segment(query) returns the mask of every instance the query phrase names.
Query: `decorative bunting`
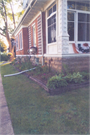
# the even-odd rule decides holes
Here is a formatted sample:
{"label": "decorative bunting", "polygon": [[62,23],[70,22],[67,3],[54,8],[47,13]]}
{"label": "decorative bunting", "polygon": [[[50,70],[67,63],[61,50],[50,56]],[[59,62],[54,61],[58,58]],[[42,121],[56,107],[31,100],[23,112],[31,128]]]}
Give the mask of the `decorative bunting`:
{"label": "decorative bunting", "polygon": [[89,53],[90,51],[90,47],[88,43],[83,43],[85,44],[81,43],[80,45],[80,43],[76,45],[76,44],[73,43],[72,45],[73,47],[74,53]]}

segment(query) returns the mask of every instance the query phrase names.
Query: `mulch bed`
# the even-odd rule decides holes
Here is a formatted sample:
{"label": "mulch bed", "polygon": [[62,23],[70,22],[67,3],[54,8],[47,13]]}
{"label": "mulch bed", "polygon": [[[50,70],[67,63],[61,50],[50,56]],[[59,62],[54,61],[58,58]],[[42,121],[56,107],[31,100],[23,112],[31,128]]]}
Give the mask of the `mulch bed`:
{"label": "mulch bed", "polygon": [[[26,72],[27,73],[23,73],[23,74],[32,80],[36,82],[48,92],[51,94],[49,95],[57,95],[70,91],[80,88],[87,87],[89,87],[89,84],[90,82],[88,81],[78,84],[68,84],[68,86],[60,87],[62,88],[52,89],[48,89],[46,85],[47,84],[47,80],[41,79],[41,75],[37,75],[31,76],[30,73]],[[46,74],[47,76],[48,79],[49,77],[55,75],[53,73],[50,73]],[[21,70],[18,68],[14,66],[15,69],[20,72]]]}

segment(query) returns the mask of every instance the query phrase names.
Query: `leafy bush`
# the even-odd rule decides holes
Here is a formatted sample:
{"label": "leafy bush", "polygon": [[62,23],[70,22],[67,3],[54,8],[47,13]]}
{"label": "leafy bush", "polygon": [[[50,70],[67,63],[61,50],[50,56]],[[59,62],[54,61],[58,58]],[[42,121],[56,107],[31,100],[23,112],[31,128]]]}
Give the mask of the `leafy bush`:
{"label": "leafy bush", "polygon": [[85,80],[89,80],[89,76],[90,74],[87,72],[81,72],[82,78]]}
{"label": "leafy bush", "polygon": [[12,53],[0,53],[1,59],[1,61],[8,61],[12,55]]}
{"label": "leafy bush", "polygon": [[7,50],[7,46],[0,38],[0,51],[2,52],[6,52]]}
{"label": "leafy bush", "polygon": [[3,61],[8,61],[9,59],[8,55],[5,53],[1,53],[0,56],[1,54],[1,59],[0,60]]}
{"label": "leafy bush", "polygon": [[33,68],[33,67],[30,61],[29,62],[25,62],[19,63],[19,68],[20,70],[24,70],[28,69]]}
{"label": "leafy bush", "polygon": [[53,89],[61,87],[66,86],[70,83],[81,83],[83,80],[82,76],[79,72],[77,73],[69,74],[65,76],[63,75],[65,74],[59,74],[57,77],[57,75],[52,77],[52,78],[49,79],[47,84],[48,88]]}
{"label": "leafy bush", "polygon": [[58,75],[54,76],[49,79],[47,84],[48,88],[54,89],[57,88],[64,86],[67,86],[68,84],[64,78],[61,77],[63,76],[56,76]]}
{"label": "leafy bush", "polygon": [[79,72],[77,73],[74,72],[73,74],[69,74],[64,77],[67,82],[70,83],[81,83],[83,80],[82,76]]}

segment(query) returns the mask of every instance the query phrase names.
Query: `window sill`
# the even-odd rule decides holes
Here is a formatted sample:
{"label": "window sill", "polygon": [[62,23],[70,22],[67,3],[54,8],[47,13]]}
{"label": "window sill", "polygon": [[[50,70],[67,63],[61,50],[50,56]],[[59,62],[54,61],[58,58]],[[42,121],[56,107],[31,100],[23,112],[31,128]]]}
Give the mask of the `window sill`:
{"label": "window sill", "polygon": [[55,45],[58,43],[56,42],[54,42],[46,45],[50,46]]}
{"label": "window sill", "polygon": [[90,41],[75,41],[77,42],[73,41],[69,41],[70,44],[75,43],[90,43]]}
{"label": "window sill", "polygon": [[20,51],[24,50],[23,49],[23,48],[19,50]]}

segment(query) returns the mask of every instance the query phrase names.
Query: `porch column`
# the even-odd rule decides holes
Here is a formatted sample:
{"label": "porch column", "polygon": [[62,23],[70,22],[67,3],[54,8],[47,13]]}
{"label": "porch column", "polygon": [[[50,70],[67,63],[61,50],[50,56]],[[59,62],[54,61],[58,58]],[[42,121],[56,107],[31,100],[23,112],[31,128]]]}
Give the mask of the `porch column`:
{"label": "porch column", "polygon": [[67,30],[67,0],[59,0],[58,7],[58,11],[59,21],[58,19],[59,33],[58,31],[59,35],[57,38],[58,44],[57,50],[58,48],[58,53],[61,54],[68,54],[69,52],[69,36]]}

